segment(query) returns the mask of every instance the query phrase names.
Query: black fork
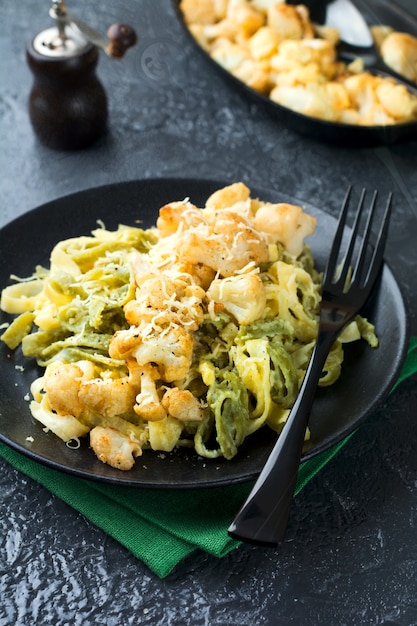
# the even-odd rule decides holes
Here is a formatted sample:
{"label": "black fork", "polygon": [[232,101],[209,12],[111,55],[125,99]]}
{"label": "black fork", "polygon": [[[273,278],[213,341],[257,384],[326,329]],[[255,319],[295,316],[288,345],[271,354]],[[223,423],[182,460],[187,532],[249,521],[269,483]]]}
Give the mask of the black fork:
{"label": "black fork", "polygon": [[[234,538],[254,544],[276,546],[284,539],[294,492],[306,429],[318,382],[329,351],[340,333],[362,308],[368,299],[381,269],[391,210],[392,193],[388,198],[375,247],[372,251],[369,243],[371,228],[377,202],[377,191],[373,195],[362,237],[359,233],[365,202],[366,189],[362,191],[351,233],[343,260],[339,260],[351,193],[350,187],[345,197],[331,250],[323,278],[320,320],[316,344],[297,399],[269,457],[249,496],[229,528],[229,534]],[[351,261],[355,254],[356,262]]]}

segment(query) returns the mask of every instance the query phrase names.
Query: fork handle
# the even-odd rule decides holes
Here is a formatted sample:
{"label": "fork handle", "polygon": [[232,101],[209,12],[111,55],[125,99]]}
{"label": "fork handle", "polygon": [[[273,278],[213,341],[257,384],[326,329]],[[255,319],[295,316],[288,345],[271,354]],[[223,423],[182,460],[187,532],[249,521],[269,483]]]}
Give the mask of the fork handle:
{"label": "fork handle", "polygon": [[318,382],[328,354],[338,334],[328,331],[319,333],[316,344],[297,399],[292,409],[273,449],[264,467],[246,501],[236,516],[228,530],[229,535],[236,539],[259,545],[275,546],[283,541],[292,503],[307,425]]}

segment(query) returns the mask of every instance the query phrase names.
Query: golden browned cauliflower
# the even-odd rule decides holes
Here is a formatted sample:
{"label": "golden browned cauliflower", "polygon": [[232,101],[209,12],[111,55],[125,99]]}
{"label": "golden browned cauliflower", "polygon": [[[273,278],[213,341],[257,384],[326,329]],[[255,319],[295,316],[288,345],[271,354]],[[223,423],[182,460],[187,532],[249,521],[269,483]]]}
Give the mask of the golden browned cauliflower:
{"label": "golden browned cauliflower", "polygon": [[417,83],[417,38],[407,33],[397,32],[392,32],[385,37],[381,45],[381,54],[386,64],[400,74]]}
{"label": "golden browned cauliflower", "polygon": [[142,451],[140,445],[133,439],[123,434],[111,427],[96,426],[90,432],[90,446],[94,451],[99,460],[117,469],[124,470],[129,470],[133,467],[136,457],[141,455]]}
{"label": "golden browned cauliflower", "polygon": [[228,277],[223,279],[217,279],[213,281],[207,293],[209,300],[217,304],[221,304],[224,309],[233,315],[239,324],[248,324],[260,319],[264,311],[266,303],[266,298],[264,286],[262,281],[258,274],[251,273]]}
{"label": "golden browned cauliflower", "polygon": [[290,254],[297,256],[302,252],[305,238],[314,233],[316,225],[316,219],[312,216],[306,213],[298,206],[285,203],[270,204],[272,203],[264,203],[258,210],[254,217],[254,227],[265,234],[271,243],[278,241],[283,244]]}

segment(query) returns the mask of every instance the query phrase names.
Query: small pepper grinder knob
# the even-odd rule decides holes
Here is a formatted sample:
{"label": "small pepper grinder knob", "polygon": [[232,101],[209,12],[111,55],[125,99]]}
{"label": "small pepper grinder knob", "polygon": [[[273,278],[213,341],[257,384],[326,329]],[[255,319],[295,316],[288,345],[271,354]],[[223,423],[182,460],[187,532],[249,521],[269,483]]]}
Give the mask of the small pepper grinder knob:
{"label": "small pepper grinder knob", "polygon": [[27,47],[26,54],[28,64],[34,76],[34,81],[29,98],[29,115],[36,136],[47,147],[58,150],[75,150],[87,147],[99,139],[107,131],[108,110],[106,93],[95,72],[101,47],[109,56],[120,59],[129,47],[136,43],[136,34],[130,26],[122,24],[113,25],[109,29],[109,42],[86,24],[70,16],[62,0],[53,1],[50,13],[55,22],[55,26],[37,34]]}
{"label": "small pepper grinder knob", "polygon": [[106,51],[108,55],[118,59],[120,59],[124,56],[125,52],[137,42],[137,37],[135,32],[129,25],[122,23],[115,23],[109,27],[107,34],[109,41],[106,47]]}

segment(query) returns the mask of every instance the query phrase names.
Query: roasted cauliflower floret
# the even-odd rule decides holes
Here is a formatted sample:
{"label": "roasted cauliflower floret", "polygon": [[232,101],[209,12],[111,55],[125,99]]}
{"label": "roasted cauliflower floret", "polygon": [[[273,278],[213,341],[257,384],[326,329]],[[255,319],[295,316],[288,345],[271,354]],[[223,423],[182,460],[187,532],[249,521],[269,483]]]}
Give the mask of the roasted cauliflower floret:
{"label": "roasted cauliflower floret", "polygon": [[44,388],[51,408],[59,414],[80,417],[84,411],[89,410],[108,417],[128,413],[132,408],[137,389],[129,383],[129,377],[107,378],[97,377],[97,372],[90,362],[66,363],[55,362],[47,367],[45,374],[45,381]]}
{"label": "roasted cauliflower floret", "polygon": [[376,86],[376,93],[379,101],[387,113],[396,120],[401,120],[405,121],[413,119],[417,114],[417,97],[410,93],[403,84],[401,85],[392,81],[384,81]]}
{"label": "roasted cauliflower floret", "polygon": [[369,74],[365,73],[362,73],[347,77],[344,83],[354,108],[358,110],[361,120],[368,120],[374,114],[373,112],[378,108],[379,104],[375,89],[376,85],[375,78]]}
{"label": "roasted cauliflower floret", "polygon": [[80,386],[78,396],[83,407],[106,417],[111,417],[131,412],[135,400],[136,390],[129,383],[128,377],[122,377],[120,378],[98,378],[83,382]]}
{"label": "roasted cauliflower floret", "polygon": [[210,51],[211,56],[217,63],[230,72],[235,72],[240,65],[246,60],[250,60],[250,53],[248,49],[235,42],[225,38],[220,38],[215,42]]}
{"label": "roasted cauliflower floret", "polygon": [[156,363],[162,379],[167,382],[171,382],[185,377],[191,365],[192,360],[193,342],[191,335],[181,327],[167,328],[164,333],[150,335],[143,338],[137,348],[132,352],[139,364]]}
{"label": "roasted cauliflower floret", "polygon": [[126,471],[131,469],[135,462],[135,458],[141,455],[142,451],[138,442],[111,427],[96,426],[90,432],[90,446],[94,451],[99,460],[117,469]]}
{"label": "roasted cauliflower floret", "polygon": [[304,243],[304,238],[314,233],[316,223],[316,219],[312,216],[304,212],[299,206],[283,203],[272,204],[267,203],[259,208],[254,218],[254,225],[258,229],[269,236],[269,242],[272,243],[278,242],[282,243],[290,254],[297,256],[302,252]]}
{"label": "roasted cauliflower floret", "polygon": [[183,422],[192,421],[201,421],[204,417],[204,408],[196,397],[188,390],[182,390],[175,387],[167,390],[162,399],[162,405],[166,411],[167,414]]}
{"label": "roasted cauliflower floret", "polygon": [[178,266],[180,271],[184,271],[190,274],[197,285],[202,288],[205,292],[209,287],[216,274],[215,270],[200,262],[194,263],[190,261],[184,261]]}
{"label": "roasted cauliflower floret", "polygon": [[240,64],[233,73],[236,77],[253,89],[261,93],[268,94],[270,87],[270,71],[269,64],[265,61],[258,61],[250,59],[247,59]]}
{"label": "roasted cauliflower floret", "polygon": [[141,366],[153,362],[158,366],[159,377],[166,382],[170,382],[180,379],[186,375],[190,367],[192,360],[193,341],[189,332],[180,326],[167,327],[159,332],[154,330],[151,325],[141,327],[132,327],[125,331],[118,331],[113,337],[110,344],[110,353],[113,358],[124,358],[133,357]]}
{"label": "roasted cauliflower floret", "polygon": [[250,273],[229,277],[222,279],[217,279],[213,281],[207,293],[207,298],[217,304],[220,303],[228,312],[232,314],[239,324],[249,324],[259,319],[265,310],[266,300],[265,290],[261,279],[258,274]]}
{"label": "roasted cauliflower floret", "polygon": [[[197,30],[197,35],[204,39],[206,47],[210,47],[211,42],[223,39],[232,41],[238,38],[240,28],[236,23],[229,19],[222,19],[222,20],[212,25],[203,26],[203,31],[199,34]],[[194,28],[199,25],[192,25]]]}
{"label": "roasted cauliflower floret", "polygon": [[135,413],[144,419],[150,421],[160,420],[166,417],[166,412],[161,403],[156,387],[155,381],[160,377],[156,367],[149,363],[142,365],[141,378],[141,391],[136,397],[134,409]]}
{"label": "roasted cauliflower floret", "polygon": [[386,64],[393,69],[407,78],[417,83],[417,38],[407,33],[393,32],[386,36],[382,42],[380,52]]}
{"label": "roasted cauliflower floret", "polygon": [[310,37],[314,36],[313,27],[309,20],[309,16],[306,7],[288,5],[284,3],[276,2],[267,8],[267,25],[273,29],[279,36],[281,40],[292,39],[301,39],[306,36]]}
{"label": "roasted cauliflower floret", "polygon": [[337,69],[335,49],[331,43],[325,40],[317,39],[304,39],[299,41],[289,40],[282,42],[277,53],[272,56],[270,60],[271,71],[276,85],[287,84],[295,85],[313,82],[322,84],[334,77]]}
{"label": "roasted cauliflower floret", "polygon": [[205,205],[208,208],[218,210],[228,208],[238,203],[245,202],[250,199],[250,190],[243,182],[236,182],[215,191],[207,198]]}
{"label": "roasted cauliflower floret", "polygon": [[156,222],[159,236],[163,238],[171,235],[176,232],[180,224],[185,228],[196,227],[202,223],[206,223],[203,211],[188,201],[184,201],[180,202],[172,202],[160,208],[158,217]]}
{"label": "roasted cauliflower floret", "polygon": [[140,329],[136,326],[131,326],[130,329],[117,331],[112,338],[109,345],[109,357],[120,360],[126,360],[132,357],[133,352],[140,342]]}
{"label": "roasted cauliflower floret", "polygon": [[265,24],[265,15],[260,11],[251,5],[251,3],[244,0],[232,1],[234,0],[228,2],[226,17],[237,25],[239,29],[239,34],[244,40],[248,38]]}
{"label": "roasted cauliflower floret", "polygon": [[77,364],[67,364],[55,362],[46,368],[44,379],[44,388],[48,398],[51,408],[59,414],[65,415],[68,414],[78,417],[82,414],[83,406],[79,397],[79,393],[84,372]]}
{"label": "roasted cauliflower floret", "polygon": [[180,7],[183,12],[191,22],[197,22],[201,24],[214,24],[218,17],[216,10],[216,0],[181,0]]}
{"label": "roasted cauliflower floret", "polygon": [[317,84],[313,82],[308,82],[304,85],[300,84],[296,85],[278,85],[271,91],[270,96],[272,100],[276,102],[303,114],[331,121],[340,121],[346,110],[351,109],[352,105],[348,92],[343,84],[332,82],[321,84]]}
{"label": "roasted cauliflower floret", "polygon": [[350,97],[360,114],[360,124],[389,124],[407,121],[415,118],[417,114],[417,97],[392,79],[372,75],[368,73],[364,73],[348,77],[344,82]]}
{"label": "roasted cauliflower floret", "polygon": [[[31,384],[31,392],[34,398],[30,403],[30,409],[33,416],[48,429],[61,439],[66,442],[72,439],[84,436],[89,432],[89,428],[72,414],[65,411],[67,401],[70,409],[74,409],[72,393],[66,397],[62,397],[62,390],[59,386],[59,382],[57,378],[52,377],[53,383],[56,387],[52,393],[54,404],[60,408],[60,412],[53,409],[45,392],[45,376],[37,379]],[[73,371],[73,373],[79,374],[78,369]]]}
{"label": "roasted cauliflower floret", "polygon": [[262,236],[254,229],[246,218],[231,210],[225,209],[215,212],[213,224],[205,232],[185,231],[183,237],[183,248],[181,252],[181,259],[193,263],[203,263],[210,267],[223,276],[230,276],[252,262],[258,264],[266,263],[269,259],[268,247]]}
{"label": "roasted cauliflower floret", "polygon": [[248,43],[251,56],[258,61],[267,59],[277,52],[280,41],[279,34],[274,29],[269,26],[264,26],[257,31],[250,39]]}
{"label": "roasted cauliflower floret", "polygon": [[132,325],[139,326],[143,322],[147,323],[153,321],[154,325],[162,326],[172,323],[181,324],[187,327],[190,331],[196,329],[202,321],[203,313],[201,302],[205,294],[204,290],[199,286],[193,283],[192,278],[189,274],[178,272],[171,278],[169,271],[162,273],[151,273],[142,275],[136,274],[137,287],[135,299],[128,302],[124,309],[127,321]]}

